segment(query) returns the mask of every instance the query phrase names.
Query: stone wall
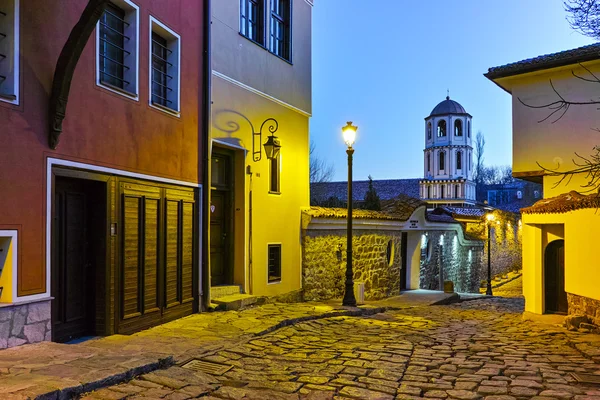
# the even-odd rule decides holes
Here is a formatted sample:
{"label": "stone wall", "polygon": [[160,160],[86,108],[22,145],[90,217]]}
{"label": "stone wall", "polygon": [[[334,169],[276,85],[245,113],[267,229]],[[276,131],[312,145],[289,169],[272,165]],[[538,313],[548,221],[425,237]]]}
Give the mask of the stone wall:
{"label": "stone wall", "polygon": [[[491,223],[490,229],[491,235],[491,264],[492,276],[503,275],[511,271],[521,270],[522,266],[522,229],[519,223],[519,218],[517,214],[495,210],[494,213],[494,219]],[[487,281],[487,225],[485,219],[480,222],[466,223],[466,232],[467,234],[482,241],[484,245],[479,272],[479,278],[480,282]]]}
{"label": "stone wall", "polygon": [[600,301],[593,299],[569,293],[567,293],[568,307],[568,315],[586,315],[590,319],[593,324],[600,326]]}
{"label": "stone wall", "polygon": [[[443,281],[448,280],[453,281],[455,292],[478,292],[480,284],[479,280],[483,248],[480,246],[462,245],[457,231],[428,231],[421,239],[420,289],[443,290]],[[442,279],[440,282],[440,269],[442,273]]]}
{"label": "stone wall", "polygon": [[[375,300],[399,294],[400,284],[401,254],[401,232],[362,230],[353,232],[353,269],[355,282],[365,282],[365,300]],[[313,230],[309,229],[304,232],[302,255],[304,300],[309,301],[342,298],[344,293],[346,262],[346,247],[347,239],[345,230]],[[388,245],[390,241],[390,260],[388,264]]]}
{"label": "stone wall", "polygon": [[0,306],[0,349],[25,344],[51,340],[51,300],[45,300],[26,304]]}

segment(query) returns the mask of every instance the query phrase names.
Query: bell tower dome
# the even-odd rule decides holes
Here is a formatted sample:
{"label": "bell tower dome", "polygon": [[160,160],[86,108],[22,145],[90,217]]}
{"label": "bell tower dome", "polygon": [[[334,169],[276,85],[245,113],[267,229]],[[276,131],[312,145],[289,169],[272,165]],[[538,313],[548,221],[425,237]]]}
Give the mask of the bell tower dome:
{"label": "bell tower dome", "polygon": [[434,208],[441,205],[474,206],[476,197],[475,184],[473,180],[473,156],[471,124],[472,116],[466,111],[462,105],[448,97],[439,103],[425,119],[424,179],[420,181],[420,197]]}

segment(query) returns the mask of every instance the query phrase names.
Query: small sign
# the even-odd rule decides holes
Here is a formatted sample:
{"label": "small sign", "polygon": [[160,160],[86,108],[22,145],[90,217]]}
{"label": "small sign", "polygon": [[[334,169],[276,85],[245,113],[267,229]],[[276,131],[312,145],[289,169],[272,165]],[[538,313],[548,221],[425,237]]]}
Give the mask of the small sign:
{"label": "small sign", "polygon": [[417,220],[410,220],[409,223],[409,229],[418,229],[419,227],[419,221]]}
{"label": "small sign", "polygon": [[214,206],[216,205],[211,205],[210,207],[211,213],[214,213],[216,207]]}

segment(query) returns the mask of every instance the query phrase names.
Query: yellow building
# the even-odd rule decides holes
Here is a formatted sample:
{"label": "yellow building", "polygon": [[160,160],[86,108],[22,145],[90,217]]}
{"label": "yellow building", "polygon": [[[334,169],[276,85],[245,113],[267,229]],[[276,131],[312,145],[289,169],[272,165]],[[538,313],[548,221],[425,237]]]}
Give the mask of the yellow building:
{"label": "yellow building", "polygon": [[[301,287],[301,208],[309,206],[309,118],[311,114],[311,32],[312,0],[212,0],[211,48],[212,84],[212,107],[210,127],[210,178],[210,272],[204,279],[210,279],[210,300],[240,292],[255,296],[275,296],[299,294]],[[281,145],[279,154],[271,160],[264,144],[270,140]]]}
{"label": "yellow building", "polygon": [[[600,322],[600,262],[597,256],[597,243],[600,236],[600,217],[595,187],[586,187],[591,178],[587,174],[577,173],[560,182],[563,173],[577,168],[573,160],[578,161],[577,154],[587,157],[596,153],[595,146],[600,145],[600,136],[596,129],[600,127],[600,112],[597,104],[589,104],[598,97],[598,78],[600,74],[600,43],[575,49],[543,56],[490,69],[485,76],[512,95],[513,125],[513,176],[543,183],[544,198],[532,207],[523,210],[523,290],[526,301],[525,311],[537,314],[553,313],[586,314],[596,323]],[[592,196],[581,195],[590,189],[594,189]]]}

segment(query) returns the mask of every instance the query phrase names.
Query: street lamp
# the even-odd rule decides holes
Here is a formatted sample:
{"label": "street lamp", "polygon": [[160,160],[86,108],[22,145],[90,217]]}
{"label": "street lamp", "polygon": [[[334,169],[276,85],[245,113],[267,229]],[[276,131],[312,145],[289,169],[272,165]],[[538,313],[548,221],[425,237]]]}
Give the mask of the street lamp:
{"label": "street lamp", "polygon": [[348,190],[347,213],[347,255],[346,272],[345,291],[343,301],[343,306],[347,306],[356,307],[356,301],[354,293],[353,273],[352,262],[352,159],[354,151],[353,147],[356,137],[357,127],[352,125],[352,122],[347,122],[347,125],[342,128],[343,137],[345,142],[348,147],[346,152],[348,156]]}
{"label": "street lamp", "polygon": [[488,275],[487,284],[486,295],[493,296],[492,290],[491,277],[491,226],[494,216],[491,212],[486,215],[487,223],[487,234],[488,250],[487,248],[488,256]]}

